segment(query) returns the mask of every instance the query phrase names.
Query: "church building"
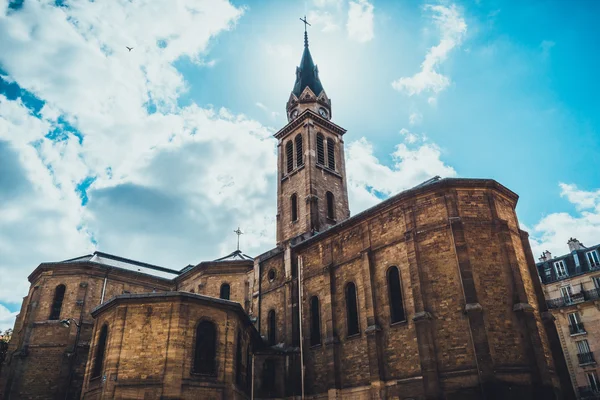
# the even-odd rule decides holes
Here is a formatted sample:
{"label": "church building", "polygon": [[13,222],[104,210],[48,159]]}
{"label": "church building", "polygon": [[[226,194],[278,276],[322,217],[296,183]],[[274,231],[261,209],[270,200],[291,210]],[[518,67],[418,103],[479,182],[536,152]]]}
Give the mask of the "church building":
{"label": "church building", "polygon": [[238,250],[225,257],[174,270],[99,252],[59,262],[43,262],[28,276],[31,285],[18,316],[0,381],[0,399],[522,399],[571,399],[572,392],[557,330],[545,301],[527,233],[520,229],[515,211],[518,195],[492,179],[441,179],[437,177],[395,195],[356,215],[350,216],[344,150],[344,129],[333,122],[333,108],[312,58],[305,31],[304,47],[293,88],[286,105],[288,123],[277,132],[277,219],[276,242],[271,250],[252,258]]}

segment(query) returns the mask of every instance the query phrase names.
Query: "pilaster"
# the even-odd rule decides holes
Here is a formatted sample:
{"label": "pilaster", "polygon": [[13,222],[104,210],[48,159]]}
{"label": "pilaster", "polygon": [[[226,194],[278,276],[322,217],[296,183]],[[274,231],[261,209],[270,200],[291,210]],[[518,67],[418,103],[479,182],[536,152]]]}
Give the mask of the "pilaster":
{"label": "pilaster", "polygon": [[440,399],[442,395],[439,378],[439,373],[436,359],[435,346],[432,331],[432,321],[433,317],[425,303],[426,296],[423,285],[427,280],[425,271],[419,260],[419,248],[417,238],[415,217],[413,207],[403,209],[406,229],[405,238],[407,256],[409,267],[410,283],[412,290],[415,312],[413,319],[415,326],[423,383],[424,394],[427,399]]}

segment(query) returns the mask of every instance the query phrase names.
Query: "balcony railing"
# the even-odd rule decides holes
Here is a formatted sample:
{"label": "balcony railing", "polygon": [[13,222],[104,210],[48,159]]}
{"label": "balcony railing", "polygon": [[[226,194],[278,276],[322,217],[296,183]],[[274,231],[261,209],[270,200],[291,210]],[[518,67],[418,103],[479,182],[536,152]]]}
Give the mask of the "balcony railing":
{"label": "balcony railing", "polygon": [[589,386],[586,386],[582,387],[578,387],[579,397],[580,399],[591,400],[596,400],[600,399],[600,388],[596,387]]}
{"label": "balcony railing", "polygon": [[579,365],[585,365],[592,364],[596,363],[594,356],[592,352],[588,352],[586,353],[582,353],[578,354]]}
{"label": "balcony railing", "polygon": [[573,335],[577,334],[586,333],[583,323],[579,322],[581,323],[570,324],[569,326],[570,334]]}
{"label": "balcony railing", "polygon": [[561,297],[553,299],[547,300],[547,305],[549,309],[565,307],[587,301],[595,300],[600,299],[600,289],[596,288],[591,290],[583,291],[566,296]]}

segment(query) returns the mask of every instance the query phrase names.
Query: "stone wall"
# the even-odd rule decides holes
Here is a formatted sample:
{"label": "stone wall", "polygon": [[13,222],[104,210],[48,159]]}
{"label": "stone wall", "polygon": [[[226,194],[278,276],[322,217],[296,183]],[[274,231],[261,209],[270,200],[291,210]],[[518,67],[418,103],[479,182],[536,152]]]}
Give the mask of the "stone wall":
{"label": "stone wall", "polygon": [[[96,321],[82,399],[223,399],[247,398],[246,374],[247,346],[259,338],[239,305],[225,301],[215,302],[205,297],[177,292],[160,294],[134,295],[121,296],[94,313]],[[216,374],[212,376],[201,375],[193,371],[193,365],[196,327],[199,321],[209,320],[216,325]],[[107,346],[101,376],[90,377],[97,352],[98,339],[101,329],[106,324],[109,330]],[[236,384],[235,374],[238,367],[235,360],[238,332],[241,333],[243,354],[240,372],[241,376],[240,385]]]}

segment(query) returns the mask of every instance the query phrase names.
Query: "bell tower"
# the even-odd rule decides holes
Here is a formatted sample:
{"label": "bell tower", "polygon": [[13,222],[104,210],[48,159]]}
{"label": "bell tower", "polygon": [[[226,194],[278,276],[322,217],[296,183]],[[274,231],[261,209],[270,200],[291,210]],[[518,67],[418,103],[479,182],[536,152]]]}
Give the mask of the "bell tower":
{"label": "bell tower", "polygon": [[278,140],[278,188],[277,211],[277,244],[292,241],[300,241],[325,230],[349,217],[349,211],[345,165],[343,136],[346,130],[331,122],[332,113],[331,102],[324,90],[319,77],[318,70],[310,54],[306,29],[306,20],[305,24],[304,41],[304,49],[300,63],[296,70],[296,79],[292,92],[286,105],[288,124],[274,135]]}

